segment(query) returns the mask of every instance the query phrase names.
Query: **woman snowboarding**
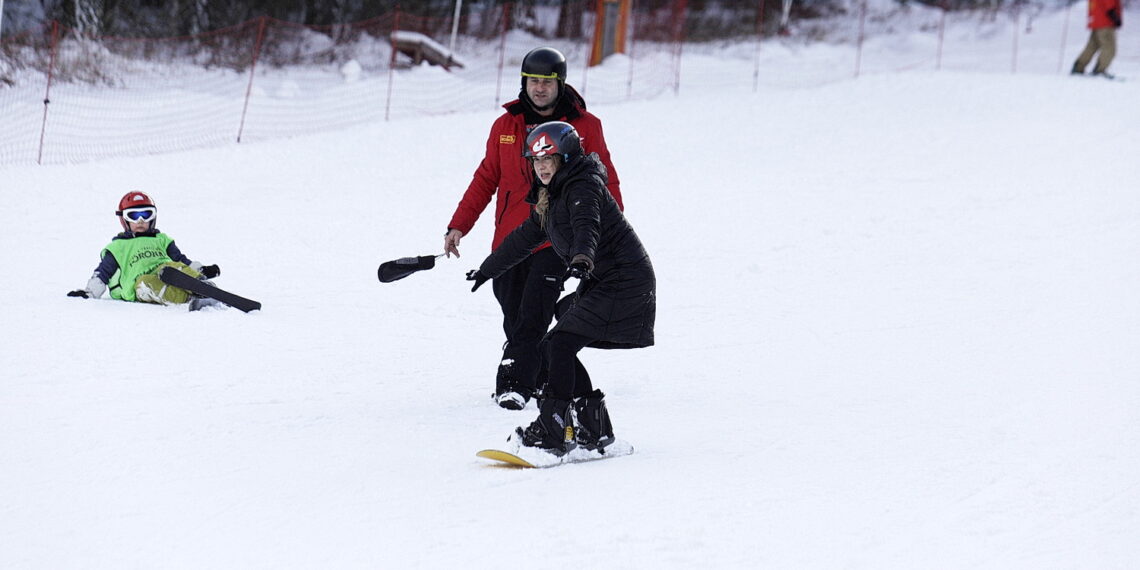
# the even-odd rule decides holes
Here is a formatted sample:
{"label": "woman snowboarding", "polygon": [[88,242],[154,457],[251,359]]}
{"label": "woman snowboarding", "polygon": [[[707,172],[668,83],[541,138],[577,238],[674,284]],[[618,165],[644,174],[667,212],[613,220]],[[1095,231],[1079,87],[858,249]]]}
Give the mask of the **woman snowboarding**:
{"label": "woman snowboarding", "polygon": [[526,428],[518,427],[509,438],[513,451],[537,450],[560,457],[578,447],[602,454],[615,439],[603,393],[595,387],[577,355],[584,346],[607,349],[648,347],[654,344],[655,298],[655,275],[648,254],[606,186],[606,170],[596,154],[584,155],[579,135],[572,125],[559,121],[541,124],[527,137],[524,155],[530,160],[536,176],[526,200],[534,206],[531,215],[505,239],[480,266],[466,277],[475,282],[472,291],[526,259],[534,248],[547,241],[567,266],[566,276],[579,279],[579,289],[559,302],[558,321],[542,341],[542,350],[549,376],[539,407],[539,417]]}

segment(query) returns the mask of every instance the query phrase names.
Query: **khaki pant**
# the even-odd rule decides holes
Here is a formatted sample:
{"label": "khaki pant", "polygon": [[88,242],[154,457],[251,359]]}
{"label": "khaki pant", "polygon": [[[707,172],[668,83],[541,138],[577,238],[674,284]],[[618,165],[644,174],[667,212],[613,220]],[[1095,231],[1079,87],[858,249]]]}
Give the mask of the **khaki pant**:
{"label": "khaki pant", "polygon": [[161,281],[158,274],[164,267],[171,266],[195,278],[200,278],[200,273],[180,262],[167,262],[160,266],[153,272],[139,276],[135,283],[137,301],[167,305],[187,303],[190,299],[190,293],[183,289],[169,285]]}
{"label": "khaki pant", "polygon": [[1115,56],[1116,48],[1115,28],[1109,27],[1092,30],[1087,45],[1074,63],[1073,71],[1082,73],[1098,50],[1100,54],[1092,73],[1101,73],[1105,72]]}

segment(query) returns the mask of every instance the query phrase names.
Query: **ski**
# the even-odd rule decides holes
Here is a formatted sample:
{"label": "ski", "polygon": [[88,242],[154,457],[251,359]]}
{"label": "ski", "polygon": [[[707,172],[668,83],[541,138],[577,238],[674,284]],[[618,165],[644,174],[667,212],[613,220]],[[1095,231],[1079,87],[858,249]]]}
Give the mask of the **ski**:
{"label": "ski", "polygon": [[247,313],[252,311],[261,309],[261,303],[226,291],[206,282],[199,280],[184,273],[173,267],[164,267],[159,274],[160,280],[166,284],[184,289],[192,293],[219,301]]}
{"label": "ski", "polygon": [[1073,73],[1072,75],[1089,78],[1090,79],[1099,79],[1116,82],[1122,82],[1126,81],[1126,78],[1115,74],[1099,73],[1092,73],[1088,74],[1080,73]]}

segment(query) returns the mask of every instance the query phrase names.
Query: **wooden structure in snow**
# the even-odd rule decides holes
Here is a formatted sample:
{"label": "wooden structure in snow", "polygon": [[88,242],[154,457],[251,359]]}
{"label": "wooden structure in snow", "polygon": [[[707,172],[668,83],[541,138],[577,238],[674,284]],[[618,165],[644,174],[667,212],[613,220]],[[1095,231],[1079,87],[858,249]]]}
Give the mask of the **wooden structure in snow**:
{"label": "wooden structure in snow", "polygon": [[448,69],[452,67],[464,67],[462,62],[458,60],[450,50],[421,33],[401,30],[391,32],[391,42],[394,50],[410,58],[413,65],[418,65],[425,61],[432,65],[438,65]]}

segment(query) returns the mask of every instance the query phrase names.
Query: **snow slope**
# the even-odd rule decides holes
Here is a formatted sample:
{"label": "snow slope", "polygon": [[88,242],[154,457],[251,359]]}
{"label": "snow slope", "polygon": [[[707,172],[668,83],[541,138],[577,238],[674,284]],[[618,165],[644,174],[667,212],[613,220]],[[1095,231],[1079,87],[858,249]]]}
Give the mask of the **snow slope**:
{"label": "snow slope", "polygon": [[[488,253],[489,215],[462,244],[463,257],[388,286],[376,282],[376,265],[391,258],[440,251],[444,227],[478,160],[493,112],[397,121],[297,139],[69,166],[11,167],[2,171],[0,315],[0,568],[515,568],[558,565],[611,568],[1130,568],[1140,556],[1140,308],[1139,81],[1112,82],[1055,75],[916,71],[800,88],[684,90],[679,97],[597,106],[623,183],[627,212],[659,271],[657,347],[635,351],[585,351],[583,359],[608,398],[617,433],[639,449],[630,457],[532,472],[493,467],[473,456],[536,413],[499,410],[489,400],[501,338],[497,305],[486,287],[473,295],[462,276]],[[264,302],[263,312],[202,311],[66,298],[64,292],[83,286],[117,225],[112,212],[121,193],[147,190],[160,206],[160,224],[191,258],[221,265],[219,285]],[[1117,71],[1140,78],[1136,61],[1122,58]]]}

